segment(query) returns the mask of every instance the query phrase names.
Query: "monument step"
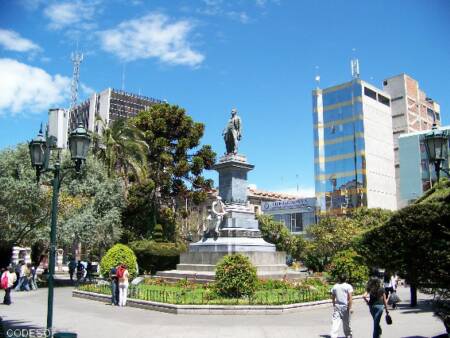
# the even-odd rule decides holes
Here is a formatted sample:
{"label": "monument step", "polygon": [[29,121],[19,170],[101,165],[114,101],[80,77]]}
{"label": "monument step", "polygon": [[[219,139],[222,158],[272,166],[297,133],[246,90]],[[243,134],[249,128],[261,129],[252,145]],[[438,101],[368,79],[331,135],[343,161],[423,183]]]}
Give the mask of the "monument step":
{"label": "monument step", "polygon": [[[202,271],[214,272],[216,268],[216,266],[215,265],[207,264],[177,264],[177,270],[188,271],[193,271],[204,272]],[[285,273],[287,270],[287,266],[283,264],[276,264],[270,265],[264,264],[266,265],[256,265],[255,268],[256,266],[258,272],[271,272],[275,271],[281,273]]]}

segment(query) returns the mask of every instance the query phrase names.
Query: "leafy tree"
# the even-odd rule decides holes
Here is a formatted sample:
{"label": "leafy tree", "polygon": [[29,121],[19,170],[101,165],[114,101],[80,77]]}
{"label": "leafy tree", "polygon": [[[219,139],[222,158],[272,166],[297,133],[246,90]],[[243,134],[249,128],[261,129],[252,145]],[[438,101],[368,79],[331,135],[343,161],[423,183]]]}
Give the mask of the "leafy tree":
{"label": "leafy tree", "polygon": [[368,268],[365,264],[364,259],[353,249],[346,249],[335,254],[331,261],[331,262],[327,269],[333,279],[337,280],[340,275],[347,275],[349,283],[361,283],[367,281],[369,273]]}
{"label": "leafy tree", "polygon": [[306,245],[305,241],[302,236],[296,236],[290,233],[290,232],[282,222],[278,222],[274,220],[271,216],[267,215],[258,215],[259,226],[261,231],[262,236],[267,242],[275,244],[278,251],[284,251],[295,259],[299,259],[302,257],[303,251]]}
{"label": "leafy tree", "polygon": [[130,175],[135,181],[142,182],[146,177],[146,158],[148,146],[144,140],[144,136],[143,132],[134,126],[131,120],[120,119],[115,121],[109,126],[105,126],[105,123],[99,118],[99,123],[103,124],[102,135],[96,135],[94,141],[95,146],[94,150],[97,156],[105,162],[109,177],[118,176],[122,178],[125,184],[125,192],[127,192],[130,181]]}
{"label": "leafy tree", "polygon": [[442,180],[438,185],[415,203],[396,212],[388,222],[364,234],[359,250],[368,260],[371,264],[385,267],[389,270],[398,272],[411,286],[411,305],[415,305],[417,300],[416,295],[417,287],[432,289],[449,289],[450,281],[450,257],[447,252],[450,245],[450,181]]}
{"label": "leafy tree", "polygon": [[196,203],[204,201],[207,197],[206,192],[212,188],[213,182],[209,179],[205,179],[202,175],[203,169],[210,169],[215,161],[215,154],[209,145],[200,146],[200,140],[204,132],[204,125],[195,121],[186,114],[184,109],[174,105],[164,104],[153,105],[149,110],[141,112],[130,122],[143,133],[147,148],[147,173],[148,187],[153,188],[148,196],[152,206],[153,226],[157,223],[164,225],[164,232],[166,236],[174,236],[175,222],[176,215],[172,212],[176,208],[175,198],[181,196],[188,197]]}
{"label": "leafy tree", "polygon": [[68,246],[79,242],[87,250],[99,256],[109,247],[118,241],[122,234],[122,212],[125,204],[122,182],[118,179],[108,178],[105,166],[93,156],[89,155],[81,177],[70,171],[63,182],[60,195],[60,209],[58,231],[58,244]]}
{"label": "leafy tree", "polygon": [[310,240],[307,244],[305,254],[305,264],[310,268],[316,271],[324,271],[325,267],[330,264],[332,257],[338,252],[350,248],[355,238],[356,237],[361,234],[362,230],[352,219],[345,217],[333,217],[323,217],[318,224],[310,226],[307,233]]}

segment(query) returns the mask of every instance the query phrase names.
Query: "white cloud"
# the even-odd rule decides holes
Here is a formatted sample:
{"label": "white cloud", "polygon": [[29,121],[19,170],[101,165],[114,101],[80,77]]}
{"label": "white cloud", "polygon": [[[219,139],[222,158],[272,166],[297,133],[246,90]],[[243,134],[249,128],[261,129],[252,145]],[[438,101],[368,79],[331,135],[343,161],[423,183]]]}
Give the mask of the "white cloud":
{"label": "white cloud", "polygon": [[88,30],[97,26],[93,21],[98,3],[97,1],[85,2],[79,0],[77,1],[54,3],[48,6],[44,11],[45,16],[50,19],[49,28],[57,30],[76,25],[76,28],[84,30]]}
{"label": "white cloud", "polygon": [[162,63],[196,66],[204,61],[204,55],[192,49],[188,40],[188,36],[194,26],[190,21],[184,20],[169,22],[169,18],[166,15],[157,13],[152,13],[140,18],[122,22],[116,27],[112,29],[99,32],[101,43],[103,49],[116,55],[123,61],[131,61],[139,59],[154,58],[158,58]]}
{"label": "white cloud", "polygon": [[27,39],[20,36],[17,32],[10,30],[0,29],[0,44],[4,49],[12,51],[23,52],[36,52],[42,50],[38,45]]}
{"label": "white cloud", "polygon": [[12,59],[2,58],[0,61],[0,75],[2,79],[0,82],[0,115],[10,113],[13,115],[19,114],[36,113],[40,113],[58,105],[63,104],[67,98],[70,91],[70,78],[58,74],[53,76],[47,73],[45,70],[22,63]]}

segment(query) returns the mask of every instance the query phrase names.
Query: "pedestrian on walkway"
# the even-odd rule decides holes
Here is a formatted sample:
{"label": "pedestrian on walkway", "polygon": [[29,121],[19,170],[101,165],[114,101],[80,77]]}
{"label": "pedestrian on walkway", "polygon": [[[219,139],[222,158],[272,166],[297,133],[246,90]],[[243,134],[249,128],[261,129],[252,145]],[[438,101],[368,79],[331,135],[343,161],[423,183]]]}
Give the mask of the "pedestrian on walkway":
{"label": "pedestrian on walkway", "polygon": [[37,290],[36,275],[36,267],[34,266],[30,263],[28,263],[27,266],[29,272],[28,283],[30,289],[33,290]]}
{"label": "pedestrian on walkway", "polygon": [[77,264],[74,258],[71,258],[68,265],[69,270],[69,274],[71,282],[73,282],[73,278],[77,265]]}
{"label": "pedestrian on walkway", "polygon": [[331,294],[333,306],[332,323],[331,333],[330,334],[331,338],[337,338],[341,322],[343,323],[344,334],[348,338],[352,338],[352,332],[350,324],[350,320],[352,303],[352,299],[353,287],[347,283],[347,275],[342,275],[338,277],[338,283],[335,284],[331,290]]}
{"label": "pedestrian on walkway", "polygon": [[129,283],[128,281],[129,277],[129,273],[125,264],[121,264],[117,269],[117,273],[119,288],[119,306],[126,306],[128,287]]}
{"label": "pedestrian on walkway", "polygon": [[27,266],[23,260],[19,262],[19,269],[16,269],[16,273],[19,272],[19,275],[18,282],[14,290],[16,291],[20,291],[24,290],[29,291],[28,278],[29,272]]}
{"label": "pedestrian on walkway", "polygon": [[119,305],[119,290],[117,274],[117,269],[118,268],[114,267],[112,268],[111,268],[109,276],[111,281],[111,296],[112,294],[111,301],[112,305]]}
{"label": "pedestrian on walkway", "polygon": [[366,291],[363,296],[363,298],[369,306],[370,312],[372,316],[373,320],[373,338],[378,338],[381,336],[382,330],[380,325],[380,321],[383,314],[383,307],[386,311],[386,314],[388,314],[387,301],[386,297],[385,290],[379,279],[373,276],[367,283]]}
{"label": "pedestrian on walkway", "polygon": [[0,278],[0,282],[3,282],[4,279],[6,279],[5,288],[5,293],[4,297],[3,304],[8,305],[12,304],[11,303],[11,291],[15,282],[17,278],[16,274],[13,269],[10,265],[7,270],[3,272]]}

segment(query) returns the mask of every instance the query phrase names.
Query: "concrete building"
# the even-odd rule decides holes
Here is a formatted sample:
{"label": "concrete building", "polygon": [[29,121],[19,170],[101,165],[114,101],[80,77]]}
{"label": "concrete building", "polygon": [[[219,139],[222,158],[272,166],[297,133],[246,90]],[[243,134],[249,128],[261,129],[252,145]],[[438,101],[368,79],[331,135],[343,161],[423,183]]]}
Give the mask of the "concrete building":
{"label": "concrete building", "polygon": [[420,89],[419,84],[416,80],[405,74],[400,74],[383,80],[383,90],[391,96],[391,103],[394,145],[395,167],[397,198],[398,207],[402,207],[401,201],[402,199],[400,191],[400,171],[399,148],[399,136],[406,133],[413,133],[432,129],[433,122],[438,126],[441,126],[440,108],[439,104],[426,95],[424,91]]}
{"label": "concrete building", "polygon": [[322,213],[333,214],[345,214],[354,208],[365,206],[371,208],[381,208],[393,210],[397,209],[394,162],[394,149],[392,133],[391,98],[389,94],[360,79],[356,76],[352,81],[324,89],[317,88],[313,93],[313,107],[315,170],[315,186],[317,202]]}
{"label": "concrete building", "polygon": [[93,131],[101,133],[102,128],[111,122],[121,118],[128,118],[136,116],[138,112],[148,109],[151,106],[158,103],[162,103],[164,101],[144,96],[134,94],[118,90],[109,88],[99,93],[95,93],[87,100],[77,106],[71,115],[69,125],[71,130],[75,128],[81,119],[89,131]]}
{"label": "concrete building", "polygon": [[[429,131],[421,131],[412,133],[400,135],[398,139],[399,149],[399,179],[400,185],[399,194],[400,206],[402,207],[407,205],[421,196],[425,191],[429,189],[436,178],[434,166],[429,163],[424,142],[424,135]],[[449,158],[442,163],[442,167],[449,170]],[[450,137],[450,126],[438,128],[445,131]],[[440,172],[441,177],[450,177],[443,171]]]}

